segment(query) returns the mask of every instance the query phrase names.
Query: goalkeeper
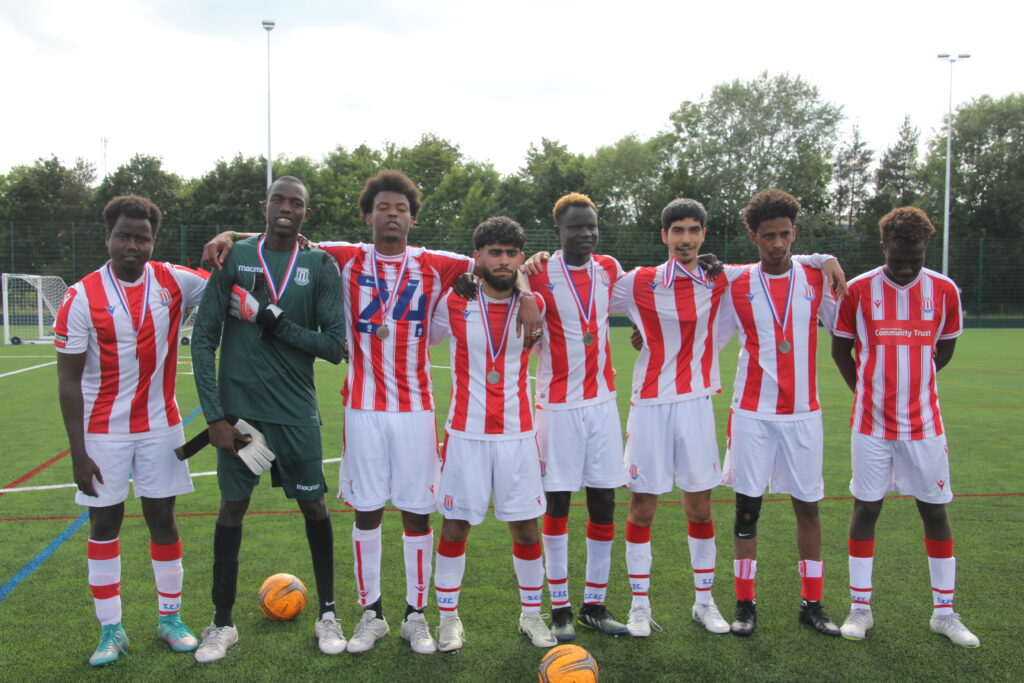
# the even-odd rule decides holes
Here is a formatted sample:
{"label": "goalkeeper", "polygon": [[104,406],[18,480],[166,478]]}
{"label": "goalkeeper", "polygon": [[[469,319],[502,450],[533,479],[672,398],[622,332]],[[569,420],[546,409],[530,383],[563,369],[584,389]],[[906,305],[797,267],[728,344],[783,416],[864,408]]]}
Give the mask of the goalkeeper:
{"label": "goalkeeper", "polygon": [[[317,356],[336,364],[343,358],[344,334],[339,272],[335,260],[317,249],[301,251],[296,244],[301,225],[310,215],[308,190],[299,179],[286,175],[273,183],[261,207],[266,219],[266,233],[239,242],[220,270],[214,270],[202,299],[193,332],[192,354],[196,385],[212,443],[217,449],[217,469],[221,501],[214,537],[213,589],[214,621],[204,632],[195,656],[200,663],[220,659],[239,637],[231,616],[236,592],[243,519],[261,472],[269,469],[273,485],[282,487],[287,498],[296,499],[304,516],[319,601],[319,617],[314,628],[321,652],[338,655],[347,646],[334,612],[333,559],[333,534],[325,496],[319,416],[312,363]],[[215,377],[214,353],[220,345],[220,370]]]}

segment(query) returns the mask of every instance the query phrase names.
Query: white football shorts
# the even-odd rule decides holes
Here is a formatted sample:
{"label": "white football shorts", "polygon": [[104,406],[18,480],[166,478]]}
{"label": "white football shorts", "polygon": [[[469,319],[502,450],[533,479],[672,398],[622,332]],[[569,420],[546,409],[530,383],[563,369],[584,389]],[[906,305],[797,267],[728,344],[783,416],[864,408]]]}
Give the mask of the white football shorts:
{"label": "white football shorts", "polygon": [[500,521],[508,522],[528,520],[542,515],[546,507],[541,479],[538,449],[534,436],[507,440],[474,440],[449,433],[444,444],[440,487],[438,491],[438,509],[446,519],[466,520],[473,526],[483,522],[493,492],[495,516]]}
{"label": "white football shorts", "polygon": [[697,492],[711,489],[720,484],[722,476],[711,396],[677,402],[648,405],[632,405],[628,418],[624,461],[627,487],[634,492],[660,495],[672,491],[674,481],[684,492]]}
{"label": "white football shorts", "polygon": [[346,407],[344,413],[344,453],[339,474],[339,497],[356,510],[367,512],[383,508],[389,499],[397,509],[417,514],[428,514],[436,510],[435,497],[440,468],[434,411],[395,412],[360,410]]}
{"label": "white football shorts", "polygon": [[890,440],[854,432],[851,439],[852,478],[849,491],[858,499],[871,502],[880,500],[890,491],[905,495],[910,495],[923,502],[937,504],[949,503],[952,499],[947,441],[944,434],[920,440]]}
{"label": "white football shorts", "polygon": [[86,452],[99,468],[104,480],[101,484],[93,478],[98,497],[88,496],[80,491],[76,492],[75,501],[79,505],[91,507],[107,507],[127,501],[129,480],[132,479],[135,498],[165,498],[191,493],[194,489],[187,462],[178,460],[173,450],[185,444],[184,431],[180,424],[167,432],[155,437],[128,441],[85,440]]}
{"label": "white football shorts", "polygon": [[583,487],[610,489],[622,486],[625,482],[621,425],[616,401],[614,399],[576,408],[554,410],[538,407],[535,416],[544,491],[578,491]]}
{"label": "white football shorts", "polygon": [[722,483],[733,488],[738,493],[753,497],[761,497],[769,486],[772,493],[784,493],[804,502],[817,502],[825,496],[822,473],[823,453],[823,435],[821,415],[816,413],[806,419],[781,421],[757,419],[731,411],[723,479]]}

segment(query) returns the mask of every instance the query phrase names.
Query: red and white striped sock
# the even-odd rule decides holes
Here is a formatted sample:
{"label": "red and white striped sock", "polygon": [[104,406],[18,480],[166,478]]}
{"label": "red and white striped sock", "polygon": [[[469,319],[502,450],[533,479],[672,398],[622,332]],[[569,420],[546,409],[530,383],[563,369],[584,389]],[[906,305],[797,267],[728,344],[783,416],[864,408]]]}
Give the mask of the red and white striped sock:
{"label": "red and white striped sock", "polygon": [[119,538],[107,541],[88,540],[87,554],[88,558],[88,583],[94,599],[95,614],[102,626],[120,623],[122,619],[122,612],[120,594],[120,580],[121,570]]}
{"label": "red and white striped sock", "polygon": [[956,561],[953,551],[953,538],[943,541],[930,539],[926,537],[925,542],[932,588],[933,597],[934,615],[941,616],[952,614],[954,601],[956,570]]}
{"label": "red and white striped sock", "polygon": [[708,604],[712,599],[712,590],[714,583],[716,559],[716,546],[714,524],[710,521],[706,523],[688,522],[688,543],[695,590],[695,603],[700,604]]}
{"label": "red and white striped sock", "polygon": [[804,600],[821,602],[823,592],[823,562],[811,560],[800,560],[798,563],[798,571],[801,577],[801,596]]}
{"label": "red and white striped sock", "polygon": [[872,582],[874,539],[862,541],[857,541],[850,538],[848,542],[850,584],[849,588],[851,597],[851,609],[870,609],[873,587]]}
{"label": "red and white striped sock", "polygon": [[552,610],[571,606],[568,585],[568,532],[567,527],[568,517],[552,517],[544,514],[542,537],[546,574],[550,599]]}
{"label": "red and white striped sock", "polygon": [[584,604],[604,604],[606,595],[611,561],[611,552],[615,531],[615,524],[598,524],[588,519],[586,533],[587,554],[584,599]]}
{"label": "red and white striped sock", "polygon": [[432,528],[422,534],[415,534],[403,533],[403,550],[407,587],[406,600],[407,604],[417,609],[425,607],[431,578],[433,541],[433,533]]}
{"label": "red and white striped sock", "polygon": [[520,599],[523,612],[536,612],[540,610],[542,598],[544,579],[544,568],[542,558],[542,546],[540,542],[530,545],[523,545],[513,542],[513,562],[519,586]]}
{"label": "red and white striped sock", "polygon": [[754,601],[756,596],[755,587],[755,581],[757,569],[757,563],[756,559],[736,559],[734,562],[734,583],[737,600],[742,601]]}
{"label": "red and white striped sock", "polygon": [[438,610],[443,614],[458,614],[458,606],[461,589],[461,584],[465,573],[466,551],[466,542],[453,543],[446,541],[442,538],[439,543],[437,551],[436,570],[434,585]]}
{"label": "red and white striped sock", "polygon": [[650,539],[651,533],[651,526],[639,526],[627,521],[626,532],[626,552],[627,572],[630,583],[632,595],[631,607],[649,607],[650,572],[652,563],[652,556]]}
{"label": "red and white striped sock", "polygon": [[352,537],[354,564],[354,569],[360,605],[364,607],[371,605],[380,599],[380,574],[382,541],[381,540],[381,528],[362,530],[353,525]]}
{"label": "red and white striped sock", "polygon": [[150,542],[151,559],[158,596],[158,609],[160,616],[179,613],[181,609],[183,576],[182,553],[182,543],[180,538],[173,543],[163,545]]}

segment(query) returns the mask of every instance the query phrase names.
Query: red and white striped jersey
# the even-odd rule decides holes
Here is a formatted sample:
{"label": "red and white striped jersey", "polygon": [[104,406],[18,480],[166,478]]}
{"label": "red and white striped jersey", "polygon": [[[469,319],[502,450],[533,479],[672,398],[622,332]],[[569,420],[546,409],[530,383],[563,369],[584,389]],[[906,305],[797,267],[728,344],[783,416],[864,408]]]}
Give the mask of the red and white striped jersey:
{"label": "red and white striped jersey", "polygon": [[957,338],[963,330],[960,298],[956,284],[940,273],[924,268],[912,283],[901,287],[887,278],[880,267],[856,277],[849,284],[849,294],[840,303],[835,335],[855,340],[857,381],[850,426],[857,432],[891,440],[916,440],[942,435],[943,429],[938,399],[934,354],[937,341]]}
{"label": "red and white striped jersey", "polygon": [[790,272],[777,276],[762,274],[759,263],[749,266],[731,284],[730,296],[734,317],[739,333],[740,353],[731,406],[733,410],[761,419],[786,420],[803,419],[820,410],[817,386],[816,357],[819,319],[830,332],[835,322],[837,303],[821,271],[805,266],[794,260]]}
{"label": "red and white striped jersey", "polygon": [[175,392],[179,334],[187,309],[198,304],[205,288],[207,274],[167,263],[148,262],[143,276],[135,283],[119,282],[108,264],[86,276],[68,289],[54,323],[55,345],[59,353],[87,354],[81,384],[84,403],[85,435],[89,439],[130,440],[158,436],[181,423]]}
{"label": "red and white striped jersey", "polygon": [[586,265],[577,267],[564,264],[559,250],[545,264],[542,272],[529,278],[530,287],[545,304],[545,323],[537,373],[537,406],[550,409],[574,408],[606,401],[615,397],[614,377],[610,351],[608,314],[613,283],[625,274],[618,261],[611,256],[593,255]]}
{"label": "red and white striped jersey", "polygon": [[[349,353],[349,368],[342,394],[345,406],[356,409],[396,412],[430,410],[434,408],[427,341],[431,316],[442,294],[452,286],[458,276],[474,270],[474,260],[462,255],[416,247],[407,247],[404,255],[389,258],[375,253],[374,244],[338,242],[322,242],[317,246],[336,258],[340,269]],[[387,336],[382,339],[376,334],[382,325],[388,328]],[[372,273],[375,260],[377,273]]]}
{"label": "red and white striped jersey", "polygon": [[[474,439],[497,440],[520,438],[533,432],[533,422],[528,373],[530,351],[524,348],[525,336],[516,336],[516,320],[521,298],[497,300],[481,295],[474,301],[467,300],[450,291],[442,299],[435,310],[430,331],[430,343],[435,345],[450,335],[451,398],[446,430]],[[488,376],[496,372],[495,383],[488,382]],[[483,311],[485,307],[490,324],[485,324]],[[545,308],[543,301],[538,300],[541,315]],[[493,341],[490,346],[487,337],[490,331]],[[491,347],[496,354],[491,360]]]}
{"label": "red and white striped jersey", "polygon": [[673,259],[656,267],[643,267],[632,270],[613,284],[610,306],[612,312],[625,313],[641,332],[645,343],[634,365],[631,400],[632,404],[654,404],[686,400],[718,393],[721,389],[718,359],[718,351],[728,338],[727,333],[720,328],[723,317],[729,313],[721,309],[727,302],[728,277],[720,277],[705,284],[698,283]]}

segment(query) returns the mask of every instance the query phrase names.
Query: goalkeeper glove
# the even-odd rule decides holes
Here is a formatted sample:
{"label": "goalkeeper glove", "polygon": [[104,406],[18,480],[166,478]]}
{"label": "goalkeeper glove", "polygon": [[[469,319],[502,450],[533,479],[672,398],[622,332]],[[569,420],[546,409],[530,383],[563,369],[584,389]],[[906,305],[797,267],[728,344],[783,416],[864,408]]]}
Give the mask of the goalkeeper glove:
{"label": "goalkeeper glove", "polygon": [[254,279],[252,291],[247,292],[236,285],[232,286],[229,314],[234,317],[247,322],[258,324],[268,331],[274,330],[280,322],[284,315],[283,310],[271,302],[263,274],[257,274]]}
{"label": "goalkeeper glove", "polygon": [[236,450],[246,467],[256,476],[270,469],[275,456],[268,446],[262,433],[242,419],[238,419],[234,427],[242,434],[251,438],[251,442]]}

